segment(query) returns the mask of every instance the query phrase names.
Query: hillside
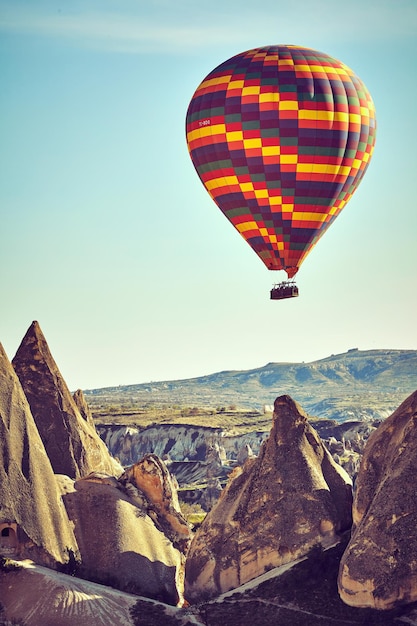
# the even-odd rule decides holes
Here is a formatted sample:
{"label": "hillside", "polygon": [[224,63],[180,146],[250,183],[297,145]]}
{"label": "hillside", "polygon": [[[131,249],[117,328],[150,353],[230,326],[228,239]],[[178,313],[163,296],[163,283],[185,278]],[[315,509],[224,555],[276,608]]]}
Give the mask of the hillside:
{"label": "hillside", "polygon": [[[96,422],[137,423],[151,423],[152,411],[160,416],[163,412],[165,422],[177,421],[179,407],[202,407],[226,411],[226,407],[238,407],[263,413],[265,406],[272,405],[277,396],[287,394],[296,400],[312,415],[344,421],[348,419],[384,419],[417,387],[417,350],[375,350],[363,351],[352,349],[345,353],[308,363],[269,363],[262,367],[250,370],[224,371],[196,378],[145,383],[84,391]],[[179,415],[184,420],[184,410]],[[170,407],[178,411],[166,411]],[[160,420],[154,414],[155,422]]]}

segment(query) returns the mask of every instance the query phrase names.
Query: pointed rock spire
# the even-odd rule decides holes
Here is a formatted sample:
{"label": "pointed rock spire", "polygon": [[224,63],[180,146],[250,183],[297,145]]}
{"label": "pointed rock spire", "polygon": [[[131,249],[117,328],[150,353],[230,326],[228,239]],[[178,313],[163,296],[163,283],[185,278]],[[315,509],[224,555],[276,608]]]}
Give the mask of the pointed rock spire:
{"label": "pointed rock spire", "polygon": [[266,571],[301,557],[317,544],[326,546],[338,541],[338,533],[351,527],[352,483],[346,472],[334,462],[315,431],[308,422],[306,414],[288,395],[275,399],[273,425],[269,437],[263,444],[258,459],[248,459],[242,469],[236,468],[237,475],[229,481],[218,503],[207,516],[192,542],[186,565],[186,598],[193,601],[214,596],[236,587],[262,574]]}
{"label": "pointed rock spire", "polygon": [[0,552],[6,555],[32,559],[38,563],[53,567],[56,562],[65,562],[71,549],[75,555],[78,548],[56,483],[52,468],[34,421],[30,408],[18,378],[0,343],[0,526],[2,530]]}
{"label": "pointed rock spire", "polygon": [[79,478],[93,471],[100,471],[112,474],[122,473],[122,469],[111,456],[96,431],[93,422],[82,416],[53,358],[38,322],[34,321],[31,325],[22,341],[12,362],[14,368],[19,378],[28,401],[40,435],[54,470],[55,474],[65,474],[72,478]]}
{"label": "pointed rock spire", "polygon": [[82,417],[95,429],[95,426],[91,411],[88,405],[82,390],[78,389],[73,395],[73,399]]}

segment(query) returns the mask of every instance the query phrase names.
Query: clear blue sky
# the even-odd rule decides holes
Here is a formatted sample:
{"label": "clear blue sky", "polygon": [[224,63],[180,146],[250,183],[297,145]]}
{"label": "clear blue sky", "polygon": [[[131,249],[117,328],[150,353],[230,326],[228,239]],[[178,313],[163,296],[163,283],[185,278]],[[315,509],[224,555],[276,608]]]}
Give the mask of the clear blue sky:
{"label": "clear blue sky", "polygon": [[[417,156],[416,117],[417,5],[416,0],[297,0],[268,0],[246,4],[239,0],[213,0],[204,3],[193,0],[0,0],[0,52],[1,72],[0,119],[0,291],[1,297],[0,338],[11,360],[32,320],[38,320],[60,369],[72,390],[197,376],[227,369],[251,369],[273,361],[311,361],[355,347],[362,349],[391,348],[417,349],[417,217],[416,202]],[[201,185],[188,156],[184,130],[186,110],[195,89],[208,72],[232,55],[257,46],[290,43],[315,48],[342,60],[362,78],[374,98],[379,126],[373,160],[355,196],[304,263],[298,275],[299,299],[270,302],[269,289],[274,281],[286,278],[284,273],[270,273],[222,215]]]}

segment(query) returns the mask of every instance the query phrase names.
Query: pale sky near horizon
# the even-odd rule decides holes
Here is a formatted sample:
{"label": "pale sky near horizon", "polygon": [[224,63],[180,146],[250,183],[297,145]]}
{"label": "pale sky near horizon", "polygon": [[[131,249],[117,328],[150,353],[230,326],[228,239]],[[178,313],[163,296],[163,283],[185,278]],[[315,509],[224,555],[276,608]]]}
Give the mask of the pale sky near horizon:
{"label": "pale sky near horizon", "polygon": [[[267,0],[263,2],[167,0],[0,0],[0,65],[2,81],[0,100],[0,291],[1,295],[0,340],[11,360],[33,319],[39,322],[63,376],[71,389],[188,378],[230,369],[252,369],[270,362],[308,362],[351,349],[417,349],[417,216],[415,194],[417,171],[416,103],[417,99],[417,2],[413,0],[297,0]],[[221,214],[201,184],[188,156],[185,138],[185,114],[195,89],[208,72],[232,55],[257,46],[289,43],[315,48],[343,61],[363,79],[375,101],[378,129],[374,157],[356,194],[302,265],[297,277],[301,297],[285,301],[269,301],[269,289],[284,273],[268,272],[256,255]]]}

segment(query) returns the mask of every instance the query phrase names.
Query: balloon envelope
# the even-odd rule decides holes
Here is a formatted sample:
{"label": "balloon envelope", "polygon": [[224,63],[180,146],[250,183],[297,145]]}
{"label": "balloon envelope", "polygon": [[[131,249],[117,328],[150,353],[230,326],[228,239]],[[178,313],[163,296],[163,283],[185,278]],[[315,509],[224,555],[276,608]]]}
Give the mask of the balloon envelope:
{"label": "balloon envelope", "polygon": [[373,101],[363,82],[343,63],[321,52],[296,46],[280,45],[253,49],[234,56],[214,69],[197,88],[188,108],[186,120],[187,143],[192,161],[202,182],[217,205],[270,270],[285,270],[290,278],[295,275],[306,256],[344,207],[358,186],[371,158],[375,142],[376,121]]}

